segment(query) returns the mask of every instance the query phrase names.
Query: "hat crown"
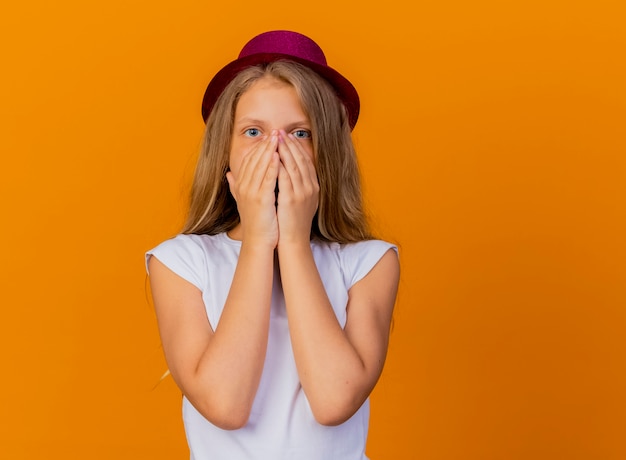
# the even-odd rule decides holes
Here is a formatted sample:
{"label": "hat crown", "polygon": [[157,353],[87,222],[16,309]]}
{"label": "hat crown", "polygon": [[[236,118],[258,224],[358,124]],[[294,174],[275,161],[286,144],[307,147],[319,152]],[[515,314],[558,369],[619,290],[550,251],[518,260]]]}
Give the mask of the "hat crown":
{"label": "hat crown", "polygon": [[239,55],[240,59],[251,55],[260,54],[278,54],[290,56],[316,63],[317,65],[327,66],[327,62],[324,54],[321,48],[312,40],[306,36],[299,33],[283,30],[262,33],[253,38],[244,46]]}
{"label": "hat crown", "polygon": [[206,123],[209,116],[220,95],[237,74],[250,66],[263,65],[282,60],[292,61],[301,64],[315,72],[332,86],[335,92],[348,111],[348,120],[351,130],[355,126],[359,115],[360,103],[358,93],[352,84],[338,72],[328,65],[324,53],[318,44],[308,37],[300,33],[284,30],[276,30],[260,34],[248,41],[239,53],[239,57],[222,68],[210,81],[205,92],[202,103],[202,118]]}

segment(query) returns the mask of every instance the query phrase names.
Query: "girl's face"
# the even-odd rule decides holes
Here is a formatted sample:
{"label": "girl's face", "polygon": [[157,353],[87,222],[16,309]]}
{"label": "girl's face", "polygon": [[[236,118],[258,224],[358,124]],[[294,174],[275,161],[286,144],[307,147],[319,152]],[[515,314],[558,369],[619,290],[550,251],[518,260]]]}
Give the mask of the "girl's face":
{"label": "girl's face", "polygon": [[283,130],[287,133],[292,133],[302,144],[306,152],[313,158],[313,145],[311,135],[311,124],[309,118],[305,113],[295,90],[291,85],[271,77],[264,77],[254,83],[240,98],[236,107],[229,162],[232,173],[236,179],[243,156],[254,148],[264,136],[269,136],[273,130]]}

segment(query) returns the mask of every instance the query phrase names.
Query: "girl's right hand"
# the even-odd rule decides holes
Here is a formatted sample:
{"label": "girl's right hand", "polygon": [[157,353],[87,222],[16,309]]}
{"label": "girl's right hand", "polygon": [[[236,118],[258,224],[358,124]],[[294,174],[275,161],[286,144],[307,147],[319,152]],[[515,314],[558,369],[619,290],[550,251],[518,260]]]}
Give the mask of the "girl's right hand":
{"label": "girl's right hand", "polygon": [[248,152],[243,155],[237,173],[237,178],[230,170],[226,175],[230,190],[237,203],[237,207],[240,218],[241,234],[242,241],[269,245],[273,248],[277,247],[279,233],[275,202],[276,202],[275,189],[277,183],[280,161],[277,150],[278,140],[277,132],[263,138]]}

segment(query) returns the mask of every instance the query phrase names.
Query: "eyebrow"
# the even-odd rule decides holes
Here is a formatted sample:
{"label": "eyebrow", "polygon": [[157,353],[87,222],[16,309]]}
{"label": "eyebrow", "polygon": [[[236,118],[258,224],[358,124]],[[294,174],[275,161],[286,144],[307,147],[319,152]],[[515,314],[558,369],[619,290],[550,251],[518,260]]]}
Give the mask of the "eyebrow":
{"label": "eyebrow", "polygon": [[246,117],[234,121],[236,126],[237,125],[249,124],[258,125],[264,125],[264,122],[260,120],[252,118]]}
{"label": "eyebrow", "polygon": [[[234,121],[236,126],[246,125],[251,124],[249,125],[265,126],[266,122],[261,120],[249,117],[245,117]],[[286,128],[286,132],[290,130],[297,127],[306,127],[310,130],[311,124],[308,120],[303,119],[289,124]]]}

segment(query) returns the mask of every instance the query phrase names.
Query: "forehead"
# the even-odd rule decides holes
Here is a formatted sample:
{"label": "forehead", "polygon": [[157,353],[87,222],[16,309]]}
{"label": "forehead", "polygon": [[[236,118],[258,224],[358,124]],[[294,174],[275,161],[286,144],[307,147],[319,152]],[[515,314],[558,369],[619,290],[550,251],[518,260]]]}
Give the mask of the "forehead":
{"label": "forehead", "polygon": [[300,118],[308,119],[300,99],[295,89],[291,84],[275,78],[266,76],[254,82],[240,97],[235,110],[235,117],[236,121],[242,118],[257,118],[259,119],[268,118],[296,116]]}

